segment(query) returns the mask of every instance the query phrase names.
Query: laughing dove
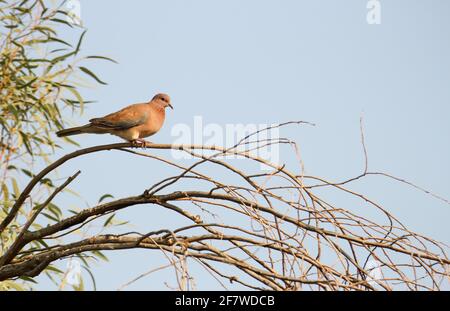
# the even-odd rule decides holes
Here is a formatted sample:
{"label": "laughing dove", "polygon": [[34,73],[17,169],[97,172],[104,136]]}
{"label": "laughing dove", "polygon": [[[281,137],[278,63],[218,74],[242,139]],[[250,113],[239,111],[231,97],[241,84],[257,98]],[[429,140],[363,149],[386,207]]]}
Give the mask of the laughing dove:
{"label": "laughing dove", "polygon": [[86,133],[93,134],[110,134],[118,136],[125,140],[129,141],[135,144],[141,144],[145,145],[143,138],[150,136],[158,132],[164,123],[165,117],[165,107],[173,108],[170,102],[170,97],[165,94],[156,94],[150,102],[131,105],[123,109],[100,118],[96,118],[89,120],[90,123],[83,126],[66,129],[60,131],[56,133],[58,137],[62,137]]}

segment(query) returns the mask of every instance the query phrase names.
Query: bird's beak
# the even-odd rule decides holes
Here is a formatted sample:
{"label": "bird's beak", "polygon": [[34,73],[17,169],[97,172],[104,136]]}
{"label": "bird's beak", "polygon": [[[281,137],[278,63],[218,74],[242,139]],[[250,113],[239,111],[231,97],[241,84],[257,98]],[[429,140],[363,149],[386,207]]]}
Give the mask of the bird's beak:
{"label": "bird's beak", "polygon": [[173,110],[174,109],[172,105],[169,103],[168,106]]}

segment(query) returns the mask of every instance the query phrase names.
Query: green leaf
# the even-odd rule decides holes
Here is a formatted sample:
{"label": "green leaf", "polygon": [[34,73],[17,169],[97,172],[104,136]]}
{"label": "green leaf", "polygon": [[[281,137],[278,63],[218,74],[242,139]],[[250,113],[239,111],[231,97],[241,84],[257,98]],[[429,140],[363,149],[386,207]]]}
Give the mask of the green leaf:
{"label": "green leaf", "polygon": [[119,63],[113,59],[107,57],[101,56],[87,56],[86,59],[101,59],[110,61],[117,64]]}
{"label": "green leaf", "polygon": [[76,52],[74,51],[67,53],[63,55],[57,57],[51,60],[52,63],[55,64],[59,62],[63,61],[71,56],[76,54]]}
{"label": "green leaf", "polygon": [[109,225],[115,216],[115,214],[112,214],[111,216],[107,218],[107,219],[103,225],[105,227]]}
{"label": "green leaf", "polygon": [[81,45],[84,37],[87,31],[86,29],[85,32],[84,30],[80,37],[78,43],[74,52],[76,53],[74,54],[78,54],[78,53],[80,50]]}
{"label": "green leaf", "polygon": [[47,243],[43,240],[42,239],[39,239],[35,241],[37,242],[46,248],[48,248],[49,247]]}
{"label": "green leaf", "polygon": [[64,272],[57,268],[52,265],[48,265],[50,266],[47,266],[46,270],[47,270],[58,273],[59,274],[64,274]]}
{"label": "green leaf", "polygon": [[25,276],[21,276],[20,279],[30,282],[35,283],[33,284],[38,284],[38,282],[33,279],[33,278]]}
{"label": "green leaf", "polygon": [[81,195],[78,193],[68,188],[65,188],[64,191],[65,192],[69,193],[76,197],[81,198]]}
{"label": "green leaf", "polygon": [[58,219],[47,213],[43,212],[41,214],[47,218],[56,222],[58,222]]}
{"label": "green leaf", "polygon": [[109,261],[107,257],[100,251],[92,251],[93,255],[103,260],[108,262]]}
{"label": "green leaf", "polygon": [[94,276],[88,267],[84,266],[81,267],[83,268],[87,271],[91,278],[93,285],[93,290],[95,291],[97,290],[95,278]]}
{"label": "green leaf", "polygon": [[2,187],[3,199],[5,202],[9,200],[9,192],[8,188],[5,183],[1,185],[3,186]]}
{"label": "green leaf", "polygon": [[89,262],[84,258],[85,257],[79,254],[77,254],[76,257],[82,261],[88,268],[89,266]]}
{"label": "green leaf", "polygon": [[80,144],[79,144],[73,140],[67,137],[62,138],[69,143],[78,147],[80,147]]}
{"label": "green leaf", "polygon": [[114,198],[114,196],[110,194],[106,194],[104,195],[99,199],[98,204],[105,200],[105,199],[110,198]]}
{"label": "green leaf", "polygon": [[14,194],[17,199],[20,195],[20,192],[18,184],[15,178],[11,178]]}
{"label": "green leaf", "polygon": [[57,35],[57,34],[52,28],[45,26],[35,26],[33,29],[37,30],[46,35],[49,33],[52,33],[53,35]]}
{"label": "green leaf", "polygon": [[71,286],[73,287],[75,291],[84,291],[84,282],[82,277],[80,275],[80,281],[79,285],[75,286]]}
{"label": "green leaf", "polygon": [[59,23],[64,24],[70,27],[71,28],[72,28],[74,27],[70,24],[72,23],[70,23],[65,20],[56,18],[53,18],[49,20],[57,23]]}
{"label": "green leaf", "polygon": [[28,170],[24,169],[21,169],[22,172],[26,174],[26,175],[30,177],[34,177],[34,174]]}
{"label": "green leaf", "polygon": [[32,79],[25,84],[18,86],[18,89],[26,88],[32,85],[37,79],[38,78],[33,78],[35,79]]}
{"label": "green leaf", "polygon": [[84,110],[84,101],[82,97],[78,91],[74,88],[66,88],[66,90],[67,90],[73,94],[76,98],[80,105],[80,114],[83,114]]}
{"label": "green leaf", "polygon": [[13,165],[9,165],[7,168],[7,170],[17,170],[17,167]]}
{"label": "green leaf", "polygon": [[101,80],[91,71],[85,67],[80,66],[79,69],[81,70],[88,75],[94,79],[99,83],[103,85],[107,85],[107,83],[106,83]]}
{"label": "green leaf", "polygon": [[54,37],[48,37],[48,41],[52,41],[60,43],[70,47],[72,47],[72,45],[68,43],[61,39]]}
{"label": "green leaf", "polygon": [[47,207],[48,210],[59,220],[60,220],[63,214],[62,213],[60,208],[56,205],[52,203],[49,203]]}
{"label": "green leaf", "polygon": [[29,134],[22,132],[24,131],[19,131],[19,134],[22,139],[22,141],[26,148],[27,152],[31,155],[33,155],[32,147],[29,140]]}

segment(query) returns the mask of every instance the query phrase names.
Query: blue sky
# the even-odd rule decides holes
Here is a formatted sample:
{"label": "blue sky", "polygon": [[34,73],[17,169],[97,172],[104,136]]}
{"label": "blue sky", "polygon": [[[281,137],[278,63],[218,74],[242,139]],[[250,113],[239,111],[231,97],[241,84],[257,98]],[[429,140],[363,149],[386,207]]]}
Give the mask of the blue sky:
{"label": "blue sky", "polygon": [[[83,96],[99,101],[89,106],[83,116],[72,118],[72,124],[81,125],[91,118],[115,111],[129,104],[149,100],[156,92],[165,92],[171,95],[175,111],[169,111],[165,127],[150,140],[166,144],[172,141],[171,128],[178,123],[193,124],[194,116],[202,116],[204,122],[222,125],[229,123],[277,123],[292,120],[305,120],[318,124],[311,128],[290,127],[280,133],[297,141],[300,146],[307,173],[338,180],[355,176],[363,170],[364,161],[360,143],[359,118],[363,115],[370,169],[387,172],[413,182],[449,199],[450,153],[449,141],[450,127],[450,22],[449,18],[450,2],[443,0],[422,1],[418,0],[381,1],[381,25],[368,25],[366,21],[366,0],[334,1],[330,0],[288,1],[249,0],[208,1],[204,0],[182,1],[127,1],[81,1],[81,19],[88,30],[82,53],[108,56],[117,60],[119,64],[97,61],[90,66],[109,85],[83,90]],[[84,173],[71,188],[82,194],[85,203],[92,207],[103,193],[112,193],[117,197],[138,194],[165,172],[153,162],[115,153],[104,153],[79,159],[61,169],[60,174],[65,177],[79,167]],[[376,199],[413,230],[444,242],[450,243],[450,206],[403,185],[375,177],[353,187]],[[138,275],[164,262],[162,255],[150,251],[128,250],[109,254],[110,263],[102,263],[94,268],[98,289],[113,290]],[[169,221],[171,215],[142,208],[132,208],[121,214],[121,218],[136,224],[135,228],[146,232],[154,224],[146,217],[157,218],[159,224]],[[171,270],[144,278],[128,288],[140,290],[165,289],[164,281],[174,276]],[[114,136],[92,136],[75,138],[83,147],[119,141]],[[220,289],[215,280],[199,272],[198,289]],[[67,207],[83,204],[70,196],[61,200]],[[41,276],[41,289],[54,289],[52,285]],[[74,146],[66,145],[64,150],[55,156],[74,150]]]}

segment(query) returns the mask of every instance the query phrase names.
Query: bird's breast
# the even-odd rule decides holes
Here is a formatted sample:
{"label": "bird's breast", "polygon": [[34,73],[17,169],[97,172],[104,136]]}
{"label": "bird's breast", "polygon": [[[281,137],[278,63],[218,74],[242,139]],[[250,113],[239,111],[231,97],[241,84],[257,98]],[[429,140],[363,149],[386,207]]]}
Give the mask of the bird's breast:
{"label": "bird's breast", "polygon": [[163,125],[165,118],[165,114],[164,110],[159,110],[155,112],[157,113],[151,113],[150,116],[147,121],[143,124],[137,127],[137,129],[139,132],[139,138],[144,138],[152,135],[159,131]]}

